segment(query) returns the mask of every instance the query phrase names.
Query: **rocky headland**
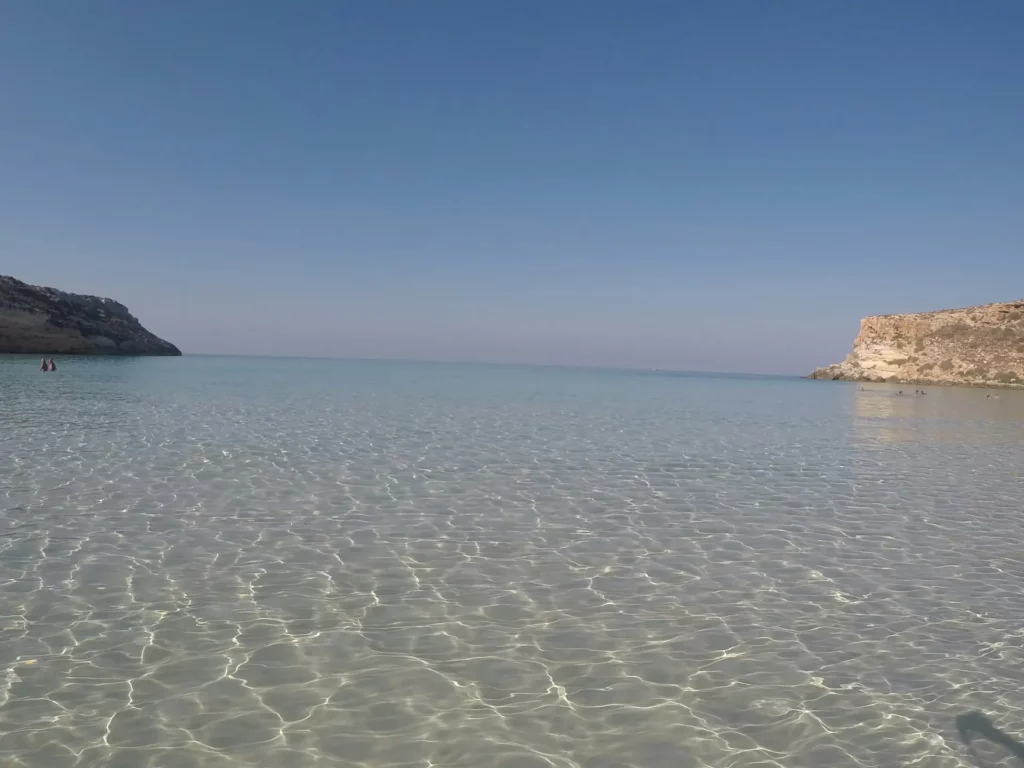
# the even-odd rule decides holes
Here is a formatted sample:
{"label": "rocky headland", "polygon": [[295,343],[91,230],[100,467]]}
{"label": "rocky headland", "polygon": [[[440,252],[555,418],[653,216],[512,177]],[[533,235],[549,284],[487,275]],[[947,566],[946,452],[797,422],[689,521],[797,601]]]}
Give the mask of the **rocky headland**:
{"label": "rocky headland", "polygon": [[1004,387],[1024,387],[1024,300],[1012,302],[912,314],[874,316],[863,318],[851,352],[843,362],[817,369],[809,377],[815,379],[938,385],[960,385]]}
{"label": "rocky headland", "polygon": [[47,355],[154,355],[177,356],[182,354],[177,347],[146,330],[124,305],[110,299],[69,293],[51,288],[28,285],[14,278],[0,275],[0,353],[17,353]]}

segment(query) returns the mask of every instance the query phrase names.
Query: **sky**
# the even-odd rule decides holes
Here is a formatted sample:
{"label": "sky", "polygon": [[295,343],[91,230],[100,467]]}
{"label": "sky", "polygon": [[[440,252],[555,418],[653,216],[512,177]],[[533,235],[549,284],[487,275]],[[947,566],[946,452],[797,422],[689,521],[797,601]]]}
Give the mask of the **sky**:
{"label": "sky", "polygon": [[846,355],[862,316],[1012,300],[1024,296],[1024,7],[1018,0],[864,2],[621,0],[433,0],[429,2],[42,0],[0,2],[0,275],[124,302],[147,327],[191,353],[210,353],[494,361],[802,374]]}

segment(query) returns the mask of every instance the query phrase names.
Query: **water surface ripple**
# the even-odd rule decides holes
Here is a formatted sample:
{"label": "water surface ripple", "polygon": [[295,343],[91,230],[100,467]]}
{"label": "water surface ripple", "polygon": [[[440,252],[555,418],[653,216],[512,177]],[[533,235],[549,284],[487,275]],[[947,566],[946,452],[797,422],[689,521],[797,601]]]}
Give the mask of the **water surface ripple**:
{"label": "water surface ripple", "polygon": [[932,389],[926,397],[896,396],[894,389],[803,381],[491,367],[202,358],[175,360],[66,360],[55,374],[38,373],[33,358],[0,361],[0,761],[6,766],[185,766],[601,768],[888,766],[941,767],[1014,764],[996,748],[960,745],[952,720],[963,711],[981,709],[1011,734],[1024,735],[1024,549],[1021,545],[1024,394]]}

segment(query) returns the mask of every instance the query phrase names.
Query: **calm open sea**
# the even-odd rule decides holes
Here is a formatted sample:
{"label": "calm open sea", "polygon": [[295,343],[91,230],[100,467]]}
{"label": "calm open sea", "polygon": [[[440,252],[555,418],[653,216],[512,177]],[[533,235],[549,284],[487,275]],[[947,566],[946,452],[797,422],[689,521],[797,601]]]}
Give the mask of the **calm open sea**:
{"label": "calm open sea", "polygon": [[1024,737],[1024,393],[930,388],[924,398],[896,388],[778,379],[506,367],[236,358],[61,359],[56,373],[40,373],[37,358],[0,357],[0,765],[41,767],[326,766],[512,768],[871,767],[1012,765],[1005,751],[982,742],[972,752],[956,738],[955,715],[981,709],[1012,735]]}

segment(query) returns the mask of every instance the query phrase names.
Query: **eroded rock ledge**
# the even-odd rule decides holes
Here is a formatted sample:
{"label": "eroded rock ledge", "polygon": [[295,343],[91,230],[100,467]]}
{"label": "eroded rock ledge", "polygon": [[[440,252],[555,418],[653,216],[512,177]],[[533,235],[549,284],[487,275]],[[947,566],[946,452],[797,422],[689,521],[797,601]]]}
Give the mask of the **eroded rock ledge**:
{"label": "eroded rock ledge", "polygon": [[0,353],[24,353],[46,355],[94,354],[113,355],[182,355],[177,347],[146,330],[124,305],[110,299],[69,293],[51,288],[28,285],[14,278],[0,275]]}
{"label": "eroded rock ledge", "polygon": [[866,317],[862,321],[851,352],[843,362],[817,369],[809,377],[814,379],[942,385],[1024,387],[1024,300],[1012,302],[930,312]]}

